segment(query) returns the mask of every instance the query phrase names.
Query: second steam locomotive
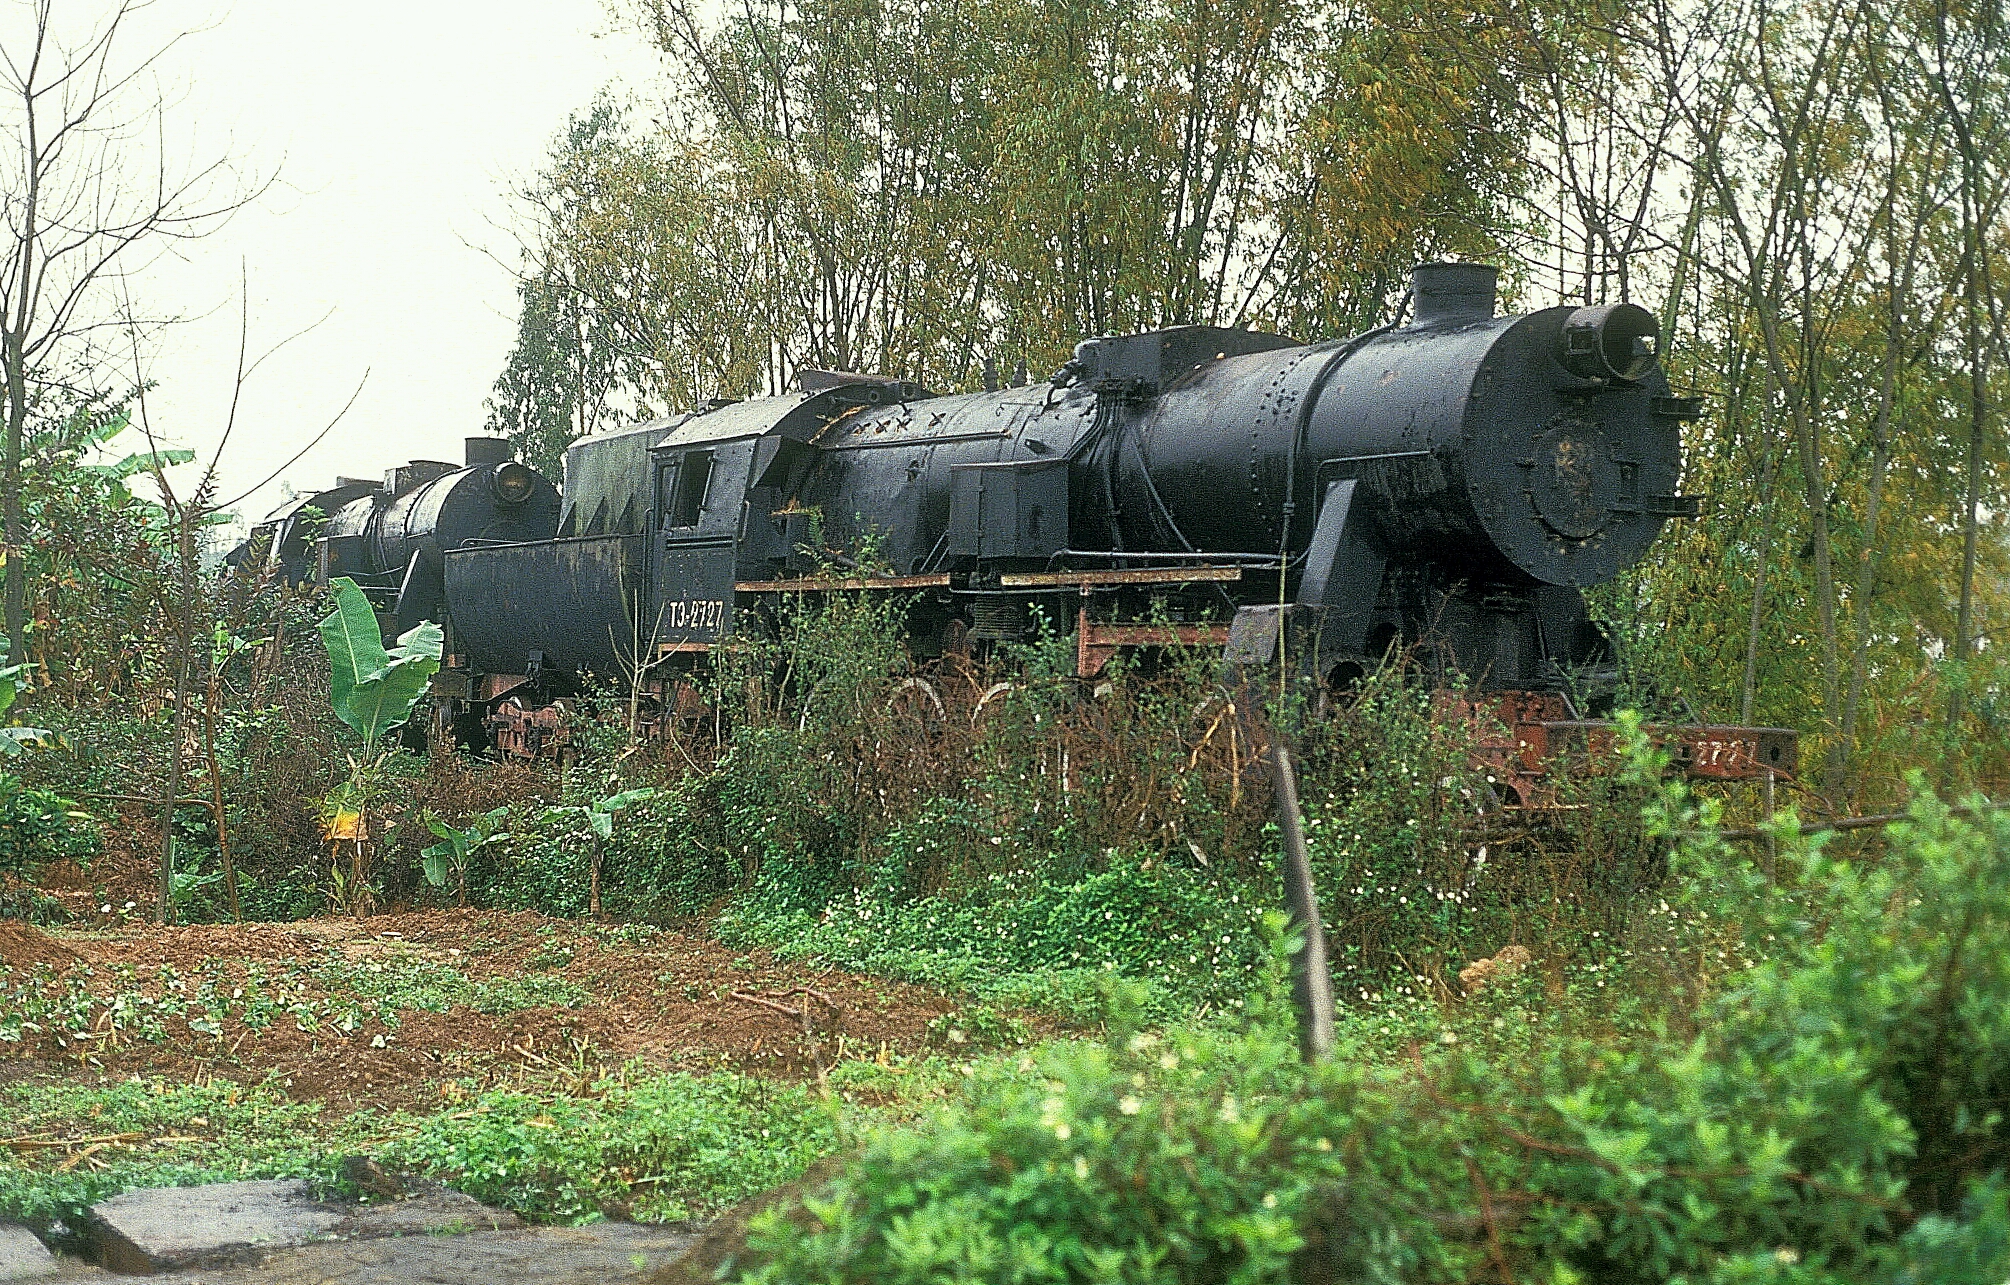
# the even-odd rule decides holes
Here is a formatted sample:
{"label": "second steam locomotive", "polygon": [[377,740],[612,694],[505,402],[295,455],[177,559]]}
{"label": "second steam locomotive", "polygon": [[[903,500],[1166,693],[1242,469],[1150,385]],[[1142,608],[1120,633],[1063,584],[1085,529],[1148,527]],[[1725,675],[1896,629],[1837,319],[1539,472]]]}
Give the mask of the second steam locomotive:
{"label": "second steam locomotive", "polygon": [[[392,632],[429,617],[447,626],[442,712],[466,739],[495,738],[518,750],[536,738],[549,700],[596,676],[666,690],[684,666],[759,620],[781,595],[851,589],[911,594],[914,650],[932,656],[1029,635],[1043,618],[1073,632],[1079,673],[1093,677],[1124,647],[1219,645],[1244,664],[1286,660],[1297,672],[1336,688],[1403,645],[1502,715],[1504,769],[1588,728],[1577,703],[1610,683],[1612,656],[1581,595],[1641,559],[1669,519],[1696,515],[1696,498],[1680,494],[1680,423],[1700,413],[1697,400],[1673,395],[1658,362],[1656,319],[1632,303],[1497,314],[1494,268],[1436,263],[1415,269],[1409,323],[1314,345],[1259,331],[1195,326],[1084,341],[1050,381],[948,397],[884,376],[804,370],[790,394],[733,402],[580,440],[567,451],[563,495],[492,439],[471,439],[464,467],[416,461],[386,477],[302,497],[255,528],[252,545],[296,579],[348,574],[367,589]],[[1693,766],[1727,778],[1791,772],[1795,737],[1782,729],[1695,727],[1678,737]]]}

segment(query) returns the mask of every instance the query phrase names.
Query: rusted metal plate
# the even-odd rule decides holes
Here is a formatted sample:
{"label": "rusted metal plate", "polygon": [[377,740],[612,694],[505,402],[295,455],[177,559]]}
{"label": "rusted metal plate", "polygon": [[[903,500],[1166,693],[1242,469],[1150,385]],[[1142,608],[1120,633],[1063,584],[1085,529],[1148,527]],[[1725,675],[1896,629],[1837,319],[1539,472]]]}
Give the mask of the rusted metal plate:
{"label": "rusted metal plate", "polygon": [[[1474,761],[1509,789],[1523,807],[1557,807],[1554,778],[1567,772],[1609,772],[1617,763],[1616,723],[1575,718],[1565,698],[1559,693],[1512,691],[1479,696],[1441,692],[1437,705],[1440,715],[1470,720],[1474,733]],[[1671,725],[1649,724],[1642,729],[1655,743],[1669,750],[1673,767],[1689,776],[1724,781],[1762,781],[1768,776],[1790,780],[1797,768],[1798,732],[1783,728],[1711,724]]]}
{"label": "rusted metal plate", "polygon": [[735,591],[756,593],[779,592],[818,592],[860,590],[902,590],[947,587],[951,580],[947,573],[880,577],[836,577],[824,576],[782,580],[738,582],[734,585]]}
{"label": "rusted metal plate", "polygon": [[1656,737],[1673,752],[1678,766],[1693,776],[1731,780],[1762,780],[1768,775],[1791,776],[1797,769],[1798,733],[1790,729],[1751,726],[1703,725],[1655,728]]}
{"label": "rusted metal plate", "polygon": [[490,701],[526,683],[530,680],[525,675],[489,673],[481,675],[475,686],[475,699],[485,703]]}
{"label": "rusted metal plate", "polygon": [[1224,646],[1229,638],[1228,624],[1199,623],[1100,623],[1091,621],[1085,609],[1078,613],[1077,642],[1078,677],[1091,678],[1099,675],[1112,659],[1125,648],[1187,646]]}
{"label": "rusted metal plate", "polygon": [[1000,576],[1000,586],[1011,588],[1116,586],[1240,581],[1243,570],[1239,567],[1153,567],[1147,568],[1071,571],[1048,573],[1008,573]]}

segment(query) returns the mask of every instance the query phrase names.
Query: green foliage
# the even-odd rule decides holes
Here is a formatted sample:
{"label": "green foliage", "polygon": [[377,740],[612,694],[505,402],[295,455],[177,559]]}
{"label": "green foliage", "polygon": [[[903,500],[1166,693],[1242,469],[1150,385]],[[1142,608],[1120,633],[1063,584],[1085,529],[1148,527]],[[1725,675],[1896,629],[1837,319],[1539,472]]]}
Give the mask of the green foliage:
{"label": "green foliage", "polygon": [[65,1149],[58,1146],[42,1164],[33,1149],[0,1151],[0,1219],[45,1229],[58,1222],[73,1230],[88,1225],[88,1207],[134,1187],[195,1184],[251,1178],[304,1177],[332,1187],[343,1153],[364,1150],[374,1122],[367,1114],[344,1119],[324,1117],[317,1104],[291,1102],[276,1083],[244,1087],[221,1079],[198,1085],[134,1079],[101,1085],[23,1078],[0,1086],[0,1113],[12,1137],[52,1139],[138,1134],[144,1139],[97,1149],[90,1164],[64,1166]]}
{"label": "green foliage", "polygon": [[1536,945],[1555,965],[1584,962],[1610,948],[1663,870],[1657,852],[1639,833],[1640,778],[1559,773],[1544,785],[1553,797],[1535,800],[1532,816],[1507,810],[1516,783],[1496,779],[1479,752],[1480,726],[1443,706],[1403,665],[1391,664],[1369,674],[1347,704],[1307,726],[1302,738],[1300,798],[1338,988],[1349,1003],[1372,1003],[1451,987],[1461,967],[1511,944]]}
{"label": "green foliage", "polygon": [[425,1120],[381,1153],[386,1163],[437,1177],[484,1201],[558,1222],[594,1221],[614,1206],[645,1220],[677,1219],[708,1212],[789,1180],[838,1144],[837,1118],[802,1089],[744,1077],[672,1075],[603,1082],[589,1095],[542,1096],[515,1090],[488,1091],[459,1111]]}
{"label": "green foliage", "polygon": [[644,786],[594,798],[584,805],[563,805],[544,809],[540,822],[563,824],[573,820],[584,821],[590,834],[602,842],[613,840],[615,816],[635,804],[655,797],[657,790]]}
{"label": "green foliage", "polygon": [[[4,718],[22,693],[29,688],[28,672],[31,666],[25,663],[0,666],[0,718]],[[46,729],[0,724],[0,757],[21,754],[26,746],[42,743],[49,735]],[[10,653],[5,637],[0,635],[0,658]]]}
{"label": "green foliage", "polygon": [[760,884],[717,920],[717,931],[728,944],[768,944],[783,958],[809,957],[901,979],[950,987],[1001,1003],[1030,1004],[1082,1018],[1099,1011],[1093,997],[1112,973],[1141,981],[1150,996],[1149,1012],[1164,1021],[1199,1005],[1236,1006],[1256,979],[1261,953],[1256,932],[1265,904],[1259,891],[1202,871],[1117,858],[1104,870],[1073,880],[1046,878],[1025,870],[988,876],[981,885],[948,895],[904,901],[878,890],[854,889],[811,912]]}
{"label": "green foliage", "polygon": [[[754,1244],[749,1280],[896,1282],[942,1279],[1293,1280],[1295,1253],[1319,1253],[1339,1279],[1461,1282],[1496,1277],[1563,1282],[2000,1280],[2010,1269],[2010,1130],[2000,1106],[2010,1074],[2010,815],[1963,822],[1922,788],[1878,864],[1844,861],[1783,818],[1773,881],[1709,830],[1712,808],[1676,780],[1660,788],[1648,804],[1649,830],[1682,837],[1675,860],[1689,910],[1716,918],[1748,951],[1685,1015],[1680,994],[1663,989],[1664,1020],[1616,1030],[1585,1021],[1618,1000],[1581,991],[1565,1016],[1534,973],[1501,983],[1461,1006],[1437,1005],[1438,1036],[1392,1060],[1370,1017],[1342,1020],[1339,1056],[1321,1067],[1299,1065],[1281,1011],[1283,956],[1272,955],[1255,1020],[1243,1031],[1172,1029],[1161,1040],[1116,1029],[1109,1048],[1058,1050],[978,1074],[968,1099],[927,1128],[882,1133],[827,1195],[809,1202],[809,1232],[772,1218]],[[1636,738],[1636,764],[1658,773],[1658,755]]]}
{"label": "green foliage", "polygon": [[443,841],[422,849],[422,867],[426,879],[433,887],[445,887],[450,877],[454,878],[464,903],[466,892],[465,877],[469,861],[475,851],[492,842],[506,841],[510,836],[500,828],[509,811],[506,806],[473,817],[466,828],[454,827],[427,810],[423,815],[426,827]]}
{"label": "green foliage", "polygon": [[[1031,5],[1022,0],[884,5],[818,0],[805,8],[763,3],[725,14],[680,0],[651,0],[635,10],[644,34],[663,51],[679,112],[650,124],[605,98],[567,124],[543,173],[520,195],[537,227],[525,268],[518,342],[491,396],[491,424],[547,459],[618,405],[678,406],[783,387],[798,365],[895,373],[933,387],[974,388],[986,364],[1052,371],[1082,336],[1188,323],[1260,325],[1314,334],[1367,325],[1401,294],[1400,262],[1502,246],[1527,128],[1509,70],[1529,55],[1526,25],[1472,4],[1429,10],[1397,0],[1331,11],[1265,0],[1224,19],[1169,3]],[[927,77],[887,76],[894,65],[930,68]],[[1441,52],[1456,37],[1456,70]]]}
{"label": "green foliage", "polygon": [[349,1034],[367,1030],[383,1036],[399,1030],[407,1012],[443,1013],[460,1006],[493,1015],[540,1007],[578,1007],[586,995],[578,983],[544,972],[477,980],[448,965],[405,955],[360,963],[333,954],[319,959],[244,960],[241,969],[215,956],[186,972],[168,964],[144,975],[128,966],[73,970],[59,977],[42,966],[0,986],[0,1046],[47,1046],[84,1055],[98,1042],[128,1039],[154,1043],[186,1043],[215,1050],[223,1043],[228,1025],[256,1035],[280,1024],[309,1035],[325,1030]]}
{"label": "green foliage", "polygon": [[346,1154],[372,1154],[393,1168],[424,1174],[539,1221],[592,1222],[607,1212],[660,1221],[704,1214],[792,1178],[839,1143],[838,1118],[804,1091],[736,1076],[643,1075],[626,1072],[577,1094],[519,1088],[459,1093],[459,1105],[432,1115],[324,1112],[318,1103],[292,1101],[276,1081],[245,1087],[221,1079],[197,1086],[137,1079],[97,1085],[26,1077],[0,1086],[0,1114],[16,1139],[120,1138],[92,1152],[92,1165],[64,1165],[67,1147],[0,1149],[0,1219],[46,1229],[59,1222],[73,1229],[86,1225],[88,1206],[132,1188],[272,1177],[305,1177],[326,1190],[341,1187],[340,1161]]}
{"label": "green foliage", "polygon": [[[1350,1171],[1364,1149],[1389,1161],[1419,1140],[1357,1131],[1348,1100],[1350,1075],[1336,1068],[1308,1077],[1273,1006],[1242,1034],[1177,1031],[1166,1037],[1116,1028],[1110,1043],[1063,1046],[978,1068],[965,1104],[944,1111],[923,1130],[901,1129],[877,1134],[827,1199],[810,1200],[810,1235],[775,1215],[758,1222],[751,1250],[768,1261],[742,1279],[761,1282],[1099,1280],[1146,1281],[1283,1279],[1299,1239],[1297,1224],[1317,1199],[1320,1184]],[[1429,1253],[1430,1235],[1401,1252]],[[1272,960],[1270,993],[1275,997],[1280,964]]]}
{"label": "green foliage", "polygon": [[78,810],[75,803],[48,790],[27,786],[17,777],[0,771],[0,874],[26,875],[40,864],[68,857],[87,858],[97,847],[97,834],[89,816]]}
{"label": "green foliage", "polygon": [[330,701],[338,717],[361,737],[365,745],[374,745],[383,734],[403,724],[426,690],[432,674],[439,668],[445,636],[440,626],[427,621],[406,632],[388,652],[383,646],[375,612],[354,581],[342,576],[329,585],[335,608],[320,624],[320,633],[331,662]]}
{"label": "green foliage", "polygon": [[[631,390],[643,383],[650,360],[617,332],[621,314],[592,289],[582,290],[548,272],[525,276],[517,285],[520,305],[518,339],[486,403],[488,430],[511,440],[520,459],[552,478],[559,477],[567,445],[605,425],[615,412],[608,395],[617,389]],[[603,96],[569,121],[551,170],[524,196],[542,209],[553,225],[569,225],[616,198],[619,189],[655,190],[657,174],[622,166],[625,132],[622,113],[615,103]],[[637,421],[651,417],[647,403],[630,408]]]}

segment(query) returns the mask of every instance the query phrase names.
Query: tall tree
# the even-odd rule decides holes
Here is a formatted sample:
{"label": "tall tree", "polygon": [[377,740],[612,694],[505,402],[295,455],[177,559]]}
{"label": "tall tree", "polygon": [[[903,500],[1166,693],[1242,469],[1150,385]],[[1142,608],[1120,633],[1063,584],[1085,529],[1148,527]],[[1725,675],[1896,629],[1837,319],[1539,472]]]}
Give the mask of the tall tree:
{"label": "tall tree", "polygon": [[42,374],[75,359],[102,330],[119,324],[107,290],[146,248],[210,232],[260,190],[225,158],[179,166],[159,148],[164,101],[151,77],[173,40],[128,58],[125,37],[146,0],[120,0],[98,25],[69,35],[52,0],[30,0],[8,16],[0,46],[0,124],[7,142],[0,198],[0,382],[4,382],[4,441],[0,443],[0,568],[4,576],[4,627],[12,660],[24,655],[26,584],[22,466],[24,442]]}
{"label": "tall tree", "polygon": [[[526,200],[538,229],[527,247],[523,340],[497,397],[519,424],[575,422],[569,390],[523,377],[564,335],[554,288],[625,345],[607,398],[682,406],[708,395],[780,390],[801,366],[878,370],[946,389],[973,387],[984,368],[1052,370],[1084,335],[1190,322],[1262,325],[1315,335],[1355,327],[1385,312],[1402,288],[1390,258],[1493,250],[1500,194],[1513,190],[1522,135],[1498,48],[1512,27],[1401,0],[1370,0],[1341,12],[1288,0],[1229,6],[1212,0],[760,0],[725,13],[691,0],[645,0],[636,7],[671,69],[665,104],[647,129],[619,118],[569,132]],[[1464,74],[1450,75],[1432,56],[1463,25],[1478,25]]]}

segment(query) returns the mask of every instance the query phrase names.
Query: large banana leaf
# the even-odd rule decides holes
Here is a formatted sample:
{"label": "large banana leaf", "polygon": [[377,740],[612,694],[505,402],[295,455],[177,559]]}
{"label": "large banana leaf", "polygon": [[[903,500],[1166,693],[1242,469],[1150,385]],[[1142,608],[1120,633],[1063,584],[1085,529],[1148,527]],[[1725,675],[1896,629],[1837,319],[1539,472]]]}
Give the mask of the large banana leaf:
{"label": "large banana leaf", "polygon": [[113,464],[86,464],[78,466],[79,470],[121,482],[137,475],[192,462],[196,457],[195,452],[184,449],[165,449],[129,454]]}
{"label": "large banana leaf", "polygon": [[369,744],[406,721],[440,666],[444,639],[440,625],[425,621],[401,636],[388,652],[383,646],[375,613],[359,586],[345,576],[330,583],[336,607],[318,628],[331,661],[331,703],[338,717]]}
{"label": "large banana leaf", "polygon": [[[15,726],[0,726],[0,756],[19,755],[26,746],[44,744],[52,735],[44,729]],[[26,672],[29,667],[26,663],[0,667],[0,714],[4,714],[14,703],[18,695],[27,685]],[[0,656],[4,656],[7,650],[5,637],[0,637]]]}

